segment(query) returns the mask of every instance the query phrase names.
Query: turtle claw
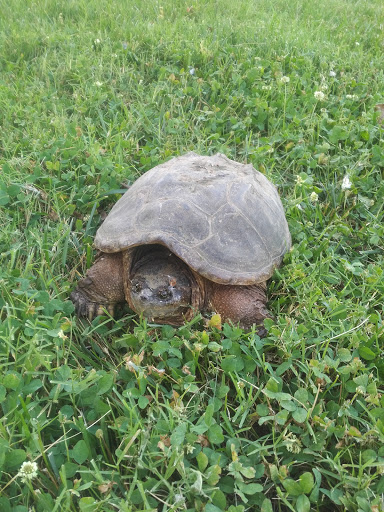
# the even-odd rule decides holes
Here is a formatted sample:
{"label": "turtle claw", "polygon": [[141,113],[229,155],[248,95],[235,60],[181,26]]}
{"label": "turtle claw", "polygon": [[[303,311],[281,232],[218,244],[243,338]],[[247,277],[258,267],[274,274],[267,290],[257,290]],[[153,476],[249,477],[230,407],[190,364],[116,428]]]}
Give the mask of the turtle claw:
{"label": "turtle claw", "polygon": [[82,291],[77,288],[71,293],[70,298],[73,303],[75,307],[75,311],[78,316],[85,317],[92,321],[96,316],[105,314],[105,310],[113,317],[115,310],[115,304],[99,304],[95,302],[90,301],[87,297]]}
{"label": "turtle claw", "polygon": [[263,326],[256,326],[256,334],[261,338],[265,338],[268,334],[268,333],[267,329]]}
{"label": "turtle claw", "polygon": [[75,307],[75,311],[78,316],[87,316],[87,313],[89,302],[85,296],[77,289],[76,289],[70,294],[70,298],[73,303]]}

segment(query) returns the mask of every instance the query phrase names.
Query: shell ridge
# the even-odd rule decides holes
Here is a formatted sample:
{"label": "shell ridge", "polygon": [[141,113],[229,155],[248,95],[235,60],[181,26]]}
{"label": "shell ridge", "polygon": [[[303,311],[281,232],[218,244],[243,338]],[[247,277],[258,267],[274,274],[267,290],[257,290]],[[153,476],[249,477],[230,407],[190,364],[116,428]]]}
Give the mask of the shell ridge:
{"label": "shell ridge", "polygon": [[[273,260],[273,258],[268,247],[263,239],[260,234],[256,227],[252,225],[252,223],[249,218],[245,215],[243,213],[230,199],[228,199],[228,203],[235,209],[240,216],[246,220],[247,224],[251,225],[250,226],[256,233],[264,247],[271,260]],[[232,188],[233,184],[234,183],[230,184],[230,189]],[[250,185],[249,188],[251,187]]]}

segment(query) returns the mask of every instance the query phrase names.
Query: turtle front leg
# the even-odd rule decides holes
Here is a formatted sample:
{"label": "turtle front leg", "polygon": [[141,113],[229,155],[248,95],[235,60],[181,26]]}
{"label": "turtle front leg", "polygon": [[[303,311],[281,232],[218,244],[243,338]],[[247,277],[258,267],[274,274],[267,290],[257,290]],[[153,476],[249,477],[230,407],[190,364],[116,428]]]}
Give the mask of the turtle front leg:
{"label": "turtle front leg", "polygon": [[106,310],[113,316],[115,312],[116,305],[125,302],[123,279],[123,261],[121,253],[108,254],[106,253],[100,253],[92,266],[87,272],[86,276],[78,282],[77,288],[71,293],[70,298],[75,306],[76,315],[85,316],[91,320]]}
{"label": "turtle front leg", "polygon": [[216,283],[212,283],[212,287],[210,295],[210,302],[212,310],[220,314],[224,321],[230,321],[235,324],[239,324],[241,328],[249,328],[254,324],[260,327],[258,331],[261,338],[267,334],[263,324],[264,319],[273,317],[266,307],[267,302],[266,287],[266,282],[248,286],[234,285],[225,285]]}

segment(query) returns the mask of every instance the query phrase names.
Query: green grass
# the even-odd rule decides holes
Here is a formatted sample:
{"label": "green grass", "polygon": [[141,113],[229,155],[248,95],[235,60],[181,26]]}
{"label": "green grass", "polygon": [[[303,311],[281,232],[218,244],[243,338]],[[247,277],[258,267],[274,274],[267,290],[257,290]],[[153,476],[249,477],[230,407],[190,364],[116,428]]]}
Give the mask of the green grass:
{"label": "green grass", "polygon": [[[0,508],[1,512],[132,511],[342,511],[364,512],[384,510],[384,405],[383,394],[384,213],[384,132],[374,105],[384,102],[383,49],[384,8],[379,0],[326,0],[317,3],[298,0],[181,1],[15,0],[0,3],[0,219],[2,226],[0,234]],[[292,235],[294,247],[269,284],[270,308],[275,316],[265,339],[233,327],[207,325],[199,318],[179,329],[152,326],[128,314],[116,322],[100,316],[91,325],[76,318],[68,295],[93,260],[93,237],[103,217],[126,185],[155,165],[190,149],[207,155],[219,151],[236,160],[252,163],[279,187]],[[20,469],[25,461],[37,463],[37,474],[25,479]]]}

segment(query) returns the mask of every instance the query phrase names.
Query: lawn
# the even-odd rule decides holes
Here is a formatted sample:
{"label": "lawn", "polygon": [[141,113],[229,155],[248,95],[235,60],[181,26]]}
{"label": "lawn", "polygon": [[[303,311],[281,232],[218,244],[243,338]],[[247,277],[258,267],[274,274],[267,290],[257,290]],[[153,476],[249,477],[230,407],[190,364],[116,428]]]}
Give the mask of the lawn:
{"label": "lawn", "polygon": [[[5,512],[187,511],[208,512],[336,511],[375,512],[384,511],[383,305],[384,301],[384,126],[375,105],[384,103],[384,7],[380,0],[324,0],[320,2],[273,0],[146,0],[1,0],[0,33],[0,369],[0,511]],[[119,320],[100,316],[91,323],[77,319],[68,296],[94,259],[93,236],[109,209],[135,179],[156,165],[190,150],[203,154],[225,153],[229,158],[252,164],[279,188],[294,245],[269,283],[269,307],[275,319],[266,321],[268,335],[260,340],[255,329],[248,331],[199,317],[177,329],[153,325],[127,311]]]}

